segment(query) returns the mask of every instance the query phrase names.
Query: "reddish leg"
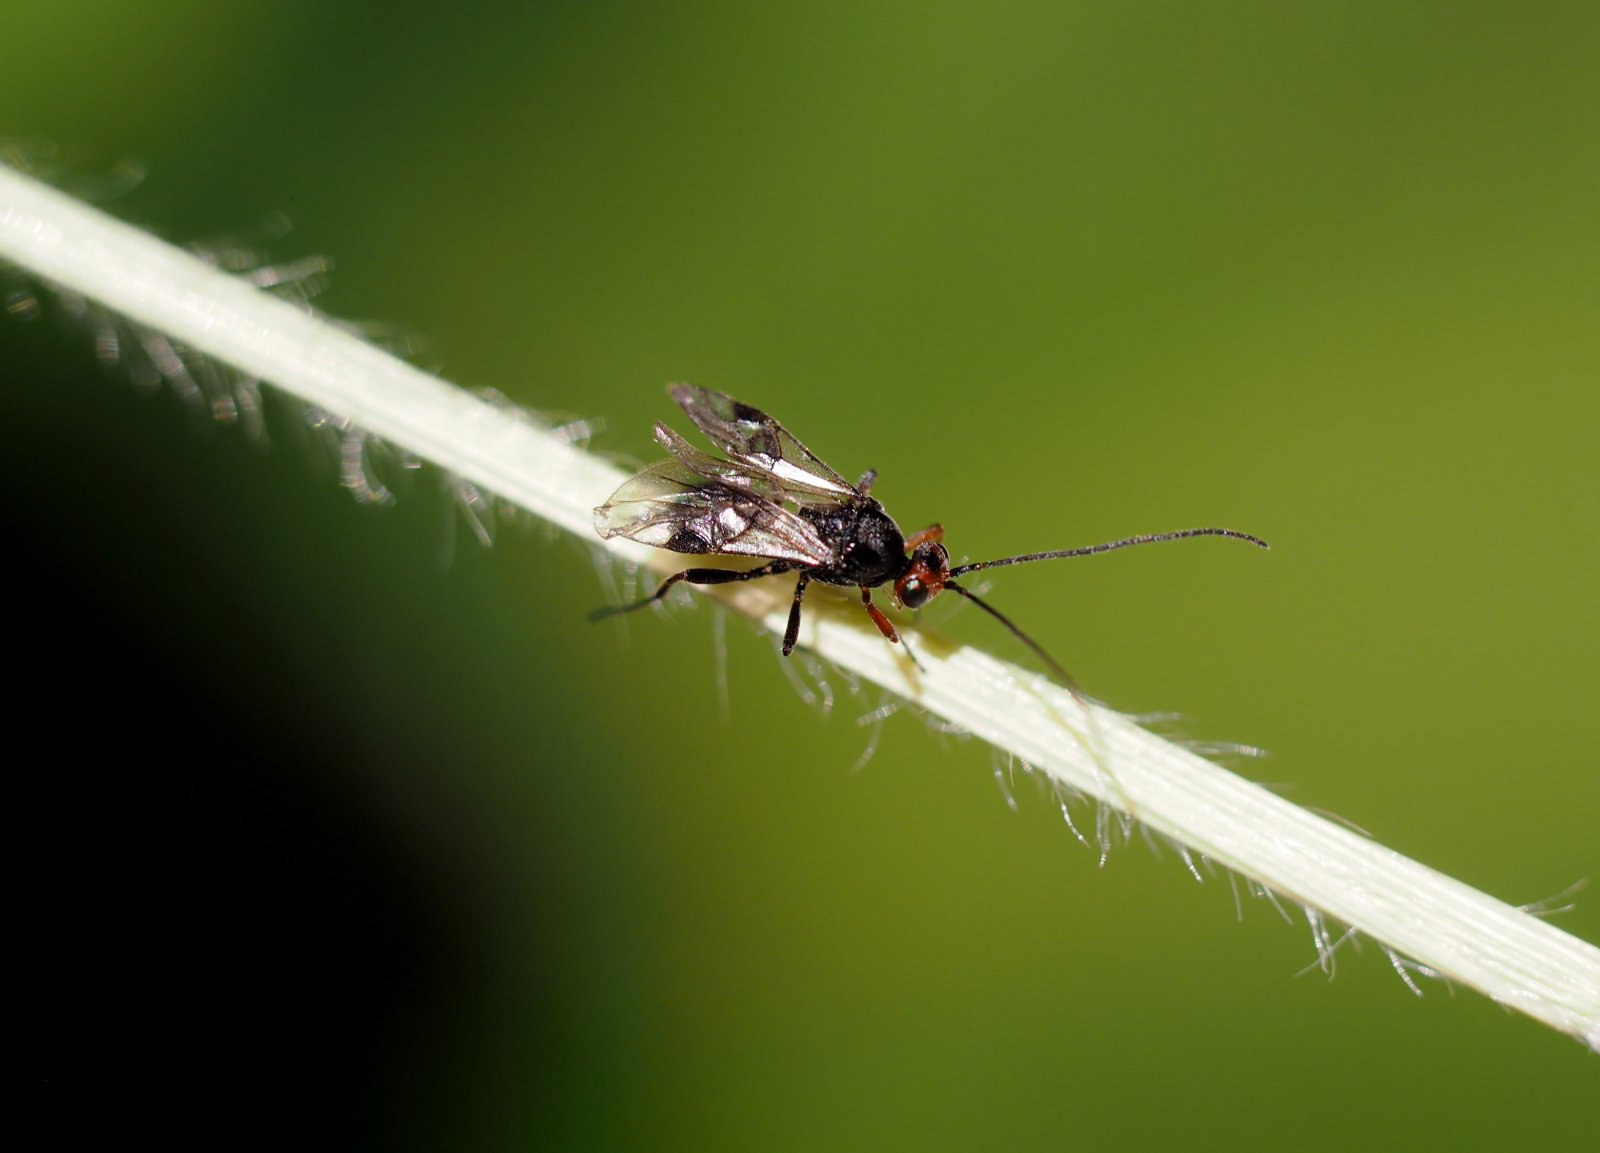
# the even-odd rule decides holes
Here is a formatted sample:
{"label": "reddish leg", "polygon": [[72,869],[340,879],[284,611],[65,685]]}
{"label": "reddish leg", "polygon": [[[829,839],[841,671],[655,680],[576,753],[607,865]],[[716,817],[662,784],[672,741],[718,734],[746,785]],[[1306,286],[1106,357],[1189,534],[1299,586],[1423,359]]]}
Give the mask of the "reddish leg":
{"label": "reddish leg", "polygon": [[906,542],[907,551],[913,551],[923,543],[937,543],[942,542],[943,534],[942,524],[934,524],[914,533]]}
{"label": "reddish leg", "polygon": [[876,605],[872,602],[870,590],[867,586],[861,586],[861,599],[873,622],[885,638],[894,643],[900,643],[900,638],[894,626]]}
{"label": "reddish leg", "polygon": [[861,587],[862,601],[870,617],[886,639],[902,646],[906,654],[918,670],[925,671],[923,665],[917,658],[908,642],[904,642],[893,625],[871,599],[870,588]]}

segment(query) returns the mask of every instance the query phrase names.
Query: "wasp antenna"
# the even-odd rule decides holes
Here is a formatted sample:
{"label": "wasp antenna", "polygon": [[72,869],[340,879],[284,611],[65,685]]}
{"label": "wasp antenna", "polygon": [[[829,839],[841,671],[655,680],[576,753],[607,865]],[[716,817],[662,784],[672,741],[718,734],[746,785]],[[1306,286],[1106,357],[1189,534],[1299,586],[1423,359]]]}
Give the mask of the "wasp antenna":
{"label": "wasp antenna", "polygon": [[955,591],[975,604],[998,621],[1038,656],[1080,703],[1087,704],[1087,700],[1070,674],[1041,646],[1005,615],[993,607],[975,593],[951,580],[947,580],[943,587]]}
{"label": "wasp antenna", "polygon": [[1198,536],[1220,536],[1242,540],[1264,549],[1270,548],[1267,542],[1250,534],[1230,529],[1209,527],[1189,529],[1157,534],[1146,534],[1079,548],[1034,553],[963,565],[952,569],[949,573],[952,577],[975,571],[1043,560],[1093,555],[1133,546]]}

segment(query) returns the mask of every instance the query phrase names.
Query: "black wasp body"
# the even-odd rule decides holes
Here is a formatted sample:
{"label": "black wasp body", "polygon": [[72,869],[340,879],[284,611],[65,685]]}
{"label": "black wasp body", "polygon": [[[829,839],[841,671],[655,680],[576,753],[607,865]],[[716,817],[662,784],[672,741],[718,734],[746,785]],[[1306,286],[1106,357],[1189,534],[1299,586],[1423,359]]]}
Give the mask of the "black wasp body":
{"label": "black wasp body", "polygon": [[810,572],[812,579],[839,586],[876,587],[896,578],[906,565],[905,540],[899,528],[874,498],[863,496],[857,500],[832,508],[799,508],[798,514],[812,525],[822,539],[834,543],[835,554],[828,564],[816,566]]}
{"label": "black wasp body", "polygon": [[727,458],[704,454],[662,423],[655,426],[655,438],[671,456],[632,477],[595,510],[595,528],[603,538],[623,537],[683,554],[763,557],[768,562],[749,571],[690,567],[665,579],[650,598],[590,614],[593,620],[636,609],[659,599],[678,581],[706,585],[738,582],[795,571],[798,577],[782,650],[787,656],[797,644],[803,598],[809,581],[859,589],[864,607],[886,639],[900,641],[894,626],[872,600],[871,589],[891,582],[894,605],[914,610],[948,587],[981,607],[1039,655],[1064,682],[1071,683],[1064,669],[1010,620],[953,579],[967,572],[1040,560],[1088,555],[1156,541],[1203,535],[1230,536],[1266,547],[1260,539],[1231,529],[1205,528],[1135,537],[1081,548],[1021,555],[951,568],[939,524],[906,537],[869,491],[877,475],[871,470],[853,485],[821,461],[768,415],[727,395],[689,385],[674,385],[668,391],[697,427]]}

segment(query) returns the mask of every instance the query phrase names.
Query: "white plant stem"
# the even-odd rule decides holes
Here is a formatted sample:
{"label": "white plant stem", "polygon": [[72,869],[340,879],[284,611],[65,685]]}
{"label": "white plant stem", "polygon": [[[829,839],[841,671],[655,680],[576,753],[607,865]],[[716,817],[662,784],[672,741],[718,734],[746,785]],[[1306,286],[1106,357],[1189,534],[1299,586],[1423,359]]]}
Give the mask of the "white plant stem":
{"label": "white plant stem", "polygon": [[[802,632],[802,643],[849,674],[880,685],[1012,754],[1062,785],[1126,810],[1155,831],[1307,908],[1316,932],[1322,918],[1342,922],[1423,966],[1600,1048],[1600,950],[1529,915],[1300,808],[1099,706],[1087,706],[1044,678],[966,647],[920,646],[921,674],[865,623],[864,614],[828,608],[820,597]],[[188,254],[0,165],[0,258],[314,404],[627,560],[659,570],[675,568],[676,557],[624,541],[599,542],[590,513],[625,476],[614,465],[583,452],[513,412],[483,401],[369,345],[304,310],[244,284]],[[760,588],[760,583],[714,590],[719,599],[780,633],[786,620],[787,589]]]}

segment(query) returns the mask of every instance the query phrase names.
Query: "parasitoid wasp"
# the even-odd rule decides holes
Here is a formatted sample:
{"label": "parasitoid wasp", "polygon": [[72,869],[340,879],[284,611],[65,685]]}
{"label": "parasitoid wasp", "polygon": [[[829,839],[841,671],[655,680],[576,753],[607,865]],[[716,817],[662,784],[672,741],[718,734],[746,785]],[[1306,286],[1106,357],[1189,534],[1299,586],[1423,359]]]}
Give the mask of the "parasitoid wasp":
{"label": "parasitoid wasp", "polygon": [[895,607],[916,610],[946,589],[953,590],[999,621],[1070,687],[1073,679],[1035,640],[956,578],[972,572],[1037,561],[1092,555],[1138,545],[1197,536],[1232,537],[1267,549],[1266,542],[1248,533],[1224,528],[1198,528],[1136,536],[1079,548],[1031,553],[952,567],[937,523],[907,537],[870,494],[877,472],[869,470],[853,485],[819,459],[770,416],[725,394],[681,383],[668,391],[698,429],[730,459],[705,454],[661,422],[654,425],[655,440],[671,455],[627,480],[594,513],[595,528],[602,538],[622,537],[682,554],[763,557],[767,563],[749,570],[690,567],[665,578],[653,594],[633,603],[599,609],[588,615],[592,621],[637,609],[659,600],[678,582],[707,585],[741,582],[793,571],[799,574],[781,651],[787,657],[797,644],[803,596],[810,581],[859,589],[865,611],[886,639],[901,643],[895,627],[872,600],[871,590],[891,581]]}

